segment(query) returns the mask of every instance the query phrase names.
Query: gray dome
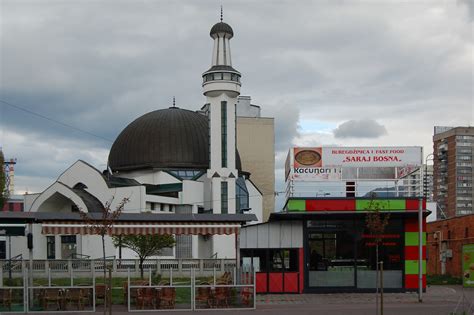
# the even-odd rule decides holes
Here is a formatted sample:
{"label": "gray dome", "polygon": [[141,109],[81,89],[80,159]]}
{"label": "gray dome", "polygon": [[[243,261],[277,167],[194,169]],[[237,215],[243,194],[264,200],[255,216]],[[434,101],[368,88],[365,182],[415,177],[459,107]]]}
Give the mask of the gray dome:
{"label": "gray dome", "polygon": [[214,34],[221,33],[226,33],[232,36],[231,37],[234,35],[233,30],[229,24],[222,22],[218,22],[212,27],[210,32],[210,36],[213,37]]}
{"label": "gray dome", "polygon": [[[127,126],[119,135],[113,144],[109,156],[109,165],[113,171],[125,171],[150,168],[169,169],[200,169],[204,170],[209,168],[209,137],[208,118],[196,112],[175,107],[153,111],[138,118]],[[241,171],[241,160],[236,151],[236,168]]]}

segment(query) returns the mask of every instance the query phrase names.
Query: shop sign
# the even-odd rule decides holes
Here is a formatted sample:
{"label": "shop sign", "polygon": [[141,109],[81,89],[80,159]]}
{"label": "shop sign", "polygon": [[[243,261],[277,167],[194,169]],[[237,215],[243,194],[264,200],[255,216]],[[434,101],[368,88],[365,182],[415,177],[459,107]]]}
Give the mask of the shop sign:
{"label": "shop sign", "polygon": [[463,279],[463,286],[466,287],[473,287],[474,289],[474,244],[466,244],[468,245],[463,245],[462,251],[463,263],[462,261]]}
{"label": "shop sign", "polygon": [[0,225],[0,236],[25,236],[25,225]]}
{"label": "shop sign", "polygon": [[298,180],[308,180],[319,181],[332,180],[336,181],[342,179],[342,170],[345,168],[361,168],[368,167],[372,168],[381,167],[389,167],[398,168],[398,178],[403,177],[419,169],[422,164],[422,147],[305,147],[299,148],[297,147],[290,150],[285,166],[285,174],[287,178],[290,173],[291,179]]}

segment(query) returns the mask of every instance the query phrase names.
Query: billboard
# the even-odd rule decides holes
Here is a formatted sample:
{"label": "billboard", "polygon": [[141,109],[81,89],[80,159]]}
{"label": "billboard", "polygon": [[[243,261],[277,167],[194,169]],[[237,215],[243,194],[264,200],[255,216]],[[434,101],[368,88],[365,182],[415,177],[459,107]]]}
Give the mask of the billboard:
{"label": "billboard", "polygon": [[467,244],[462,246],[462,258],[463,256],[462,262],[463,282],[463,286],[466,287],[470,287],[474,288],[474,244]]}
{"label": "billboard", "polygon": [[398,178],[408,174],[418,169],[422,164],[422,147],[297,147],[290,149],[286,164],[286,171],[290,171],[291,179],[300,180],[342,180],[343,169],[370,168],[391,168],[394,170],[398,168]]}

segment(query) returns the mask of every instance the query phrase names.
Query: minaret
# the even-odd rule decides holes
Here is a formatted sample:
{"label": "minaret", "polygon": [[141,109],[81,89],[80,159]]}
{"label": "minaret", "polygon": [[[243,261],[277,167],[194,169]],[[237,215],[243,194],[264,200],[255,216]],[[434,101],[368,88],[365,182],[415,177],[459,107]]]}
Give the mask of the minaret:
{"label": "minaret", "polygon": [[206,97],[209,105],[210,145],[210,167],[207,171],[207,175],[212,183],[212,205],[213,213],[236,213],[236,179],[238,175],[236,168],[236,110],[237,98],[240,94],[241,74],[232,67],[230,45],[230,40],[233,36],[233,31],[230,25],[224,23],[221,10],[221,21],[217,23],[211,28],[210,35],[214,42],[211,68],[203,74],[203,93]]}

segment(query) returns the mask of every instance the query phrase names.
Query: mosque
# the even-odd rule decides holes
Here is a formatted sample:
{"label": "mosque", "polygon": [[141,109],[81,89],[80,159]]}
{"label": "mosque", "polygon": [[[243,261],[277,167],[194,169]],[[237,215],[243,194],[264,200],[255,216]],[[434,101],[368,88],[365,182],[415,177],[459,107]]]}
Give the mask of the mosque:
{"label": "mosque", "polygon": [[[186,224],[192,224],[195,215],[213,215],[212,217],[233,218],[241,224],[252,224],[262,222],[263,208],[263,193],[252,181],[250,172],[244,170],[237,146],[237,113],[247,110],[236,106],[246,107],[250,111],[255,110],[248,97],[239,98],[241,85],[241,73],[232,67],[230,41],[234,34],[230,25],[222,21],[222,16],[220,21],[211,28],[210,35],[213,40],[212,63],[210,68],[204,72],[202,86],[206,104],[198,111],[182,109],[175,106],[146,113],[129,124],[117,137],[110,150],[107,170],[102,172],[82,160],[77,161],[62,173],[53,184],[39,194],[25,195],[25,212],[37,213],[50,218],[61,218],[81,211],[89,213],[100,213],[108,201],[112,210],[125,198],[130,199],[123,208],[122,216],[159,214],[166,218],[190,218]],[[66,228],[64,236],[52,227],[48,230],[47,224],[35,224],[33,228],[33,259],[62,259],[77,255],[93,258],[101,257],[100,236],[75,234]],[[201,231],[184,235],[176,235],[176,247],[162,252],[164,257],[185,258],[236,258],[237,230],[230,229],[223,233],[208,233]],[[17,238],[18,246],[12,243],[12,255],[21,254],[27,258],[27,251],[21,238]],[[116,256],[117,250],[112,243],[111,238],[106,238],[106,256]]]}

